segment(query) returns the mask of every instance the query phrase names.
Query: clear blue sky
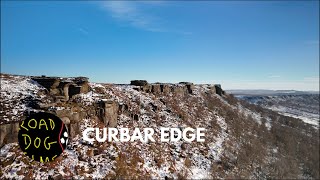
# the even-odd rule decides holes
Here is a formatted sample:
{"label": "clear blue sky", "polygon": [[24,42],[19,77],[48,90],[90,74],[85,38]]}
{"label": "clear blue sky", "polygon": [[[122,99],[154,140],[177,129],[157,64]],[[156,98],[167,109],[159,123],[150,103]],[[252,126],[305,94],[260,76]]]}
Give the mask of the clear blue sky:
{"label": "clear blue sky", "polygon": [[231,1],[227,2],[211,1],[198,2],[194,1],[178,1],[174,2],[162,1],[137,2],[129,1],[111,2],[61,1],[29,2],[17,1],[13,2],[1,1],[1,72],[6,73],[29,75],[70,76],[88,76],[90,80],[96,82],[128,83],[133,79],[145,79],[151,82],[169,82],[190,81],[196,83],[221,83],[224,89],[278,89],[319,90],[319,1],[296,1],[292,2],[280,1]]}

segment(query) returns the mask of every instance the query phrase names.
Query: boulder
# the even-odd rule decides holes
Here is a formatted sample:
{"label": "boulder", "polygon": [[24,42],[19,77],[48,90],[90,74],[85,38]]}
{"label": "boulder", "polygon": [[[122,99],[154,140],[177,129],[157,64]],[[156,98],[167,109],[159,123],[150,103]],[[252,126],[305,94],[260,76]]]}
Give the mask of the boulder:
{"label": "boulder", "polygon": [[108,120],[109,120],[108,127],[116,127],[117,123],[118,109],[118,104],[113,101],[108,101],[107,103],[106,101],[105,111],[105,115]]}
{"label": "boulder", "polygon": [[148,82],[145,80],[132,80],[130,84],[131,85],[140,86],[144,86],[148,85]]}
{"label": "boulder", "polygon": [[63,123],[67,125],[70,124],[70,119],[67,117],[63,117],[60,119],[64,122]]}
{"label": "boulder", "polygon": [[221,96],[225,93],[224,92],[222,89],[220,84],[216,84],[214,85],[216,93],[217,94]]}
{"label": "boulder", "polygon": [[73,84],[69,86],[69,90],[68,94],[70,97],[70,98],[75,95],[78,94],[82,93],[81,92],[81,86],[74,84]]}
{"label": "boulder", "polygon": [[175,95],[180,96],[186,95],[185,94],[186,92],[186,88],[182,86],[174,86],[172,87],[172,91]]}
{"label": "boulder", "polygon": [[0,147],[1,147],[5,144],[9,143],[18,142],[18,136],[19,126],[19,122],[13,122],[15,123],[5,124],[1,124],[0,127],[0,135],[1,133],[0,140]]}
{"label": "boulder", "polygon": [[210,86],[208,87],[210,95],[211,94],[216,94],[216,89],[214,85],[212,86]]}
{"label": "boulder", "polygon": [[122,114],[128,114],[128,105],[123,103],[122,103],[120,104],[119,105],[119,109],[118,113],[119,115]]}
{"label": "boulder", "polygon": [[76,123],[82,120],[83,119],[79,116],[81,116],[80,113],[75,112],[71,114],[71,121],[72,123]]}
{"label": "boulder", "polygon": [[80,91],[82,93],[88,93],[91,89],[88,82],[87,81],[85,82],[79,83],[79,86],[81,86]]}
{"label": "boulder", "polygon": [[79,123],[84,119],[86,115],[85,112],[79,111],[81,112],[76,112],[74,111],[78,108],[73,108],[70,110],[65,109],[61,110],[57,110],[56,113],[56,115],[62,120],[67,127],[68,128],[68,132],[71,138],[75,137],[76,135],[80,134],[80,125]]}
{"label": "boulder", "polygon": [[151,92],[154,94],[160,94],[161,93],[161,89],[160,84],[153,84],[152,87]]}
{"label": "boulder", "polygon": [[152,85],[148,85],[150,84],[143,86],[141,87],[142,91],[147,92],[145,93],[150,93],[152,90]]}
{"label": "boulder", "polygon": [[194,88],[194,84],[190,82],[179,82],[179,84],[182,84],[186,86],[187,90],[188,93],[191,94],[192,94]]}
{"label": "boulder", "polygon": [[[56,78],[58,79],[52,78],[54,81],[54,82],[51,87],[48,88],[48,89],[50,93],[50,94],[55,95],[61,95],[61,91],[62,90],[58,89],[58,87],[60,83],[60,79]],[[44,87],[46,87],[45,85]]]}
{"label": "boulder", "polygon": [[101,120],[109,127],[116,127],[117,123],[117,119],[118,115],[119,107],[118,103],[114,102],[113,100],[103,99],[98,102],[99,106],[99,115]]}
{"label": "boulder", "polygon": [[154,105],[151,101],[149,104],[154,112],[157,112],[158,110],[158,106]]}
{"label": "boulder", "polygon": [[67,124],[69,134],[71,138],[72,138],[76,137],[76,135],[80,134],[80,123],[73,123],[68,125]]}
{"label": "boulder", "polygon": [[89,92],[91,89],[88,83],[88,78],[85,77],[67,78],[49,77],[41,76],[36,76],[32,77],[32,79],[44,87],[49,90],[50,94],[56,96],[63,96],[64,98],[65,99],[60,101],[67,101],[73,96],[77,94]]}
{"label": "boulder", "polygon": [[68,117],[71,122],[72,116],[71,118],[72,112],[72,111],[65,109],[61,109],[63,110],[56,110],[56,114],[59,118]]}
{"label": "boulder", "polygon": [[186,85],[188,93],[191,94],[193,93],[194,85]]}
{"label": "boulder", "polygon": [[42,76],[38,77],[40,76],[35,76],[37,77],[32,77],[32,80],[36,81],[36,82],[44,87],[49,90],[52,88],[50,87],[57,87],[59,84],[60,80],[57,78],[53,78]]}
{"label": "boulder", "polygon": [[68,83],[64,85],[63,88],[63,95],[65,96],[65,100],[68,101],[69,99],[69,89],[70,83]]}
{"label": "boulder", "polygon": [[169,85],[167,84],[161,84],[160,87],[162,93],[167,94],[171,92],[171,89]]}

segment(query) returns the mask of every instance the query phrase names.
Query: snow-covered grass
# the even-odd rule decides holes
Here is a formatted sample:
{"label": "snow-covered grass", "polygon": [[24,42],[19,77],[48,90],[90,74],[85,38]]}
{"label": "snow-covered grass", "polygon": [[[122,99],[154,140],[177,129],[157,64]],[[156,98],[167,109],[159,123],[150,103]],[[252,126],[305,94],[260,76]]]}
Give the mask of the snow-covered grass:
{"label": "snow-covered grass", "polygon": [[1,95],[0,104],[1,104],[0,113],[1,118],[0,123],[3,123],[13,121],[20,121],[24,111],[29,110],[26,103],[27,99],[40,99],[45,97],[37,93],[41,90],[44,90],[44,88],[36,82],[27,77],[17,76],[7,76],[1,75],[0,87],[1,87],[0,91]]}

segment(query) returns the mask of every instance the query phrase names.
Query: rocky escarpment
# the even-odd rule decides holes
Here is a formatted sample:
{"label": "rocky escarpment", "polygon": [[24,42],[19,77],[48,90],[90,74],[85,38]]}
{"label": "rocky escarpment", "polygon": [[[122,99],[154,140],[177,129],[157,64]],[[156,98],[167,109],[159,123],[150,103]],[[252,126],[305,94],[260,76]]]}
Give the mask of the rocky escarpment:
{"label": "rocky escarpment", "polygon": [[[23,99],[17,99],[20,101],[12,106],[22,105],[26,107],[15,113],[20,117],[14,121],[9,120],[5,121],[2,119],[0,127],[1,132],[0,147],[7,143],[17,142],[18,125],[26,116],[35,112],[43,111],[52,113],[61,118],[68,128],[70,137],[74,137],[80,133],[80,123],[85,119],[95,119],[109,127],[116,127],[119,115],[124,114],[132,118],[132,120],[138,120],[140,115],[137,110],[131,107],[131,102],[118,102],[108,95],[104,95],[94,98],[94,103],[89,106],[82,101],[82,95],[90,93],[93,90],[88,81],[88,78],[84,77],[65,78],[40,76],[33,76],[29,77],[25,77],[26,82],[25,92],[30,86],[37,90],[37,94],[35,94],[28,96],[29,100],[25,106]],[[167,96],[172,95],[181,97],[193,94],[195,86],[193,83],[187,82],[181,82],[177,84],[167,83],[149,83],[145,80],[133,80],[130,85],[132,85],[133,89],[139,92],[143,92],[152,94],[156,96]],[[209,93],[223,95],[224,93],[220,85],[208,85]],[[2,76],[3,80],[13,81],[17,78],[21,78],[22,77],[6,76]],[[155,112],[157,110],[157,106],[151,103],[150,105]],[[9,89],[3,89],[1,93],[11,93]],[[9,111],[2,110],[2,117],[7,117],[5,113]],[[94,87],[97,91],[100,87]],[[23,88],[19,91],[23,92]]]}
{"label": "rocky escarpment", "polygon": [[[133,80],[130,84],[138,87],[133,88],[138,91],[144,91],[142,92],[152,93],[156,95],[173,93],[173,94],[181,96],[188,94],[193,94],[194,86],[194,84],[190,82],[181,82],[177,84],[167,83],[156,83],[150,84],[145,80]],[[225,94],[225,91],[223,91],[220,84],[215,84],[213,85],[209,85],[208,88],[210,89],[210,93],[215,94],[215,93],[220,95],[220,96]]]}

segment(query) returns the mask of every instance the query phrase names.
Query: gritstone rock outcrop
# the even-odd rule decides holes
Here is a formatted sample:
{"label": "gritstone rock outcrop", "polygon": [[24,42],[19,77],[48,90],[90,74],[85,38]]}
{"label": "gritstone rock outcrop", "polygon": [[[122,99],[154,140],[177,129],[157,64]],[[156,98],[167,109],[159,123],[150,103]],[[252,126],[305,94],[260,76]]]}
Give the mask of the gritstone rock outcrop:
{"label": "gritstone rock outcrop", "polygon": [[[30,108],[34,110],[28,109],[24,114],[25,116],[38,111],[43,111],[52,113],[60,117],[68,129],[69,134],[72,139],[74,137],[80,133],[80,122],[87,118],[97,119],[108,127],[116,127],[117,125],[118,115],[125,114],[128,116],[137,121],[139,119],[139,115],[136,110],[130,110],[130,104],[126,103],[120,103],[112,99],[104,98],[96,100],[95,106],[84,106],[79,99],[79,95],[89,93],[92,89],[89,84],[87,77],[77,77],[65,78],[57,77],[35,76],[30,76],[31,79],[45,88],[48,91],[42,95],[47,95],[47,98],[51,97],[52,101],[50,103],[39,100],[34,100],[27,102],[34,105]],[[147,93],[151,93],[157,96],[165,96],[171,94],[177,96],[183,96],[192,95],[194,90],[194,84],[190,82],[181,82],[177,84],[167,83],[149,83],[145,80],[132,80],[130,85],[132,85],[134,90]],[[2,122],[0,126],[1,134],[0,143],[0,147],[7,143],[17,142],[17,136],[19,128],[19,122],[8,122],[4,123]],[[211,93],[216,93],[221,96],[225,93],[218,84],[209,86]],[[157,106],[151,103],[150,106],[155,113],[157,110]],[[53,108],[57,106],[65,107],[61,109]],[[19,120],[24,120],[24,117]],[[162,99],[164,104],[165,100]]]}

